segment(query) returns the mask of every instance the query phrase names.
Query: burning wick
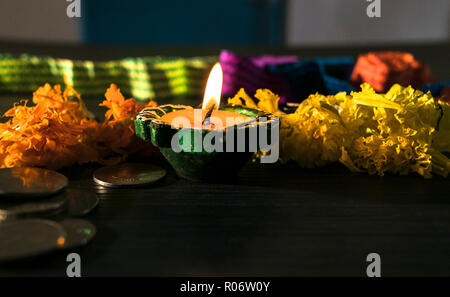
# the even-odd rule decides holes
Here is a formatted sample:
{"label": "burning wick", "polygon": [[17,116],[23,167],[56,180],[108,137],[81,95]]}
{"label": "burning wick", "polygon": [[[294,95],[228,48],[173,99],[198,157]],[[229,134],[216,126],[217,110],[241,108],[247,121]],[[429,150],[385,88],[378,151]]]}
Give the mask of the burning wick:
{"label": "burning wick", "polygon": [[208,125],[212,124],[210,122],[210,118],[212,114],[212,113],[214,110],[216,105],[214,104],[213,103],[206,113],[204,118],[202,122],[202,126],[204,125]]}
{"label": "burning wick", "polygon": [[216,63],[211,70],[210,74],[207,81],[204,94],[202,106],[202,111],[205,112],[206,110],[205,116],[202,120],[202,125],[210,125],[210,118],[214,110],[220,106],[220,100],[222,88],[223,78],[223,72],[220,63]]}

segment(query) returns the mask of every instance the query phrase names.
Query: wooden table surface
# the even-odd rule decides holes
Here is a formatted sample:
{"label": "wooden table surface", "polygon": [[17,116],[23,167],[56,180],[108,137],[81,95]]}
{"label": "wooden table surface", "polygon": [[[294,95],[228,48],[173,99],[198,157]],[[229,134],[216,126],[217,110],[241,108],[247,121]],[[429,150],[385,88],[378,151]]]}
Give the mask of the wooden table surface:
{"label": "wooden table surface", "polygon": [[[371,176],[364,174],[352,174],[338,164],[318,169],[303,169],[294,164],[247,164],[235,183],[223,184],[194,183],[178,178],[165,161],[160,159],[153,161],[166,167],[170,173],[162,183],[154,187],[134,189],[107,189],[96,186],[92,179],[92,171],[99,167],[94,165],[68,168],[61,171],[70,178],[70,187],[96,191],[101,199],[99,208],[86,218],[97,226],[98,234],[91,244],[75,251],[81,255],[82,276],[365,276],[367,255],[372,252],[380,253],[382,276],[433,276],[450,275],[450,179],[438,178],[427,180],[419,176]],[[1,52],[40,54],[71,58],[109,59],[142,55],[193,55],[218,54],[217,49],[163,49],[134,46],[126,47],[37,45],[0,43]],[[252,49],[236,49],[244,53],[283,53],[296,54],[302,57],[342,55],[352,55],[372,49],[395,49],[408,50],[431,65],[432,71],[441,79],[450,79],[449,57],[450,44],[346,48]],[[30,260],[0,264],[0,276],[66,276],[66,250]],[[0,111],[4,112],[17,98],[16,94],[1,94],[0,99]],[[97,114],[102,113],[92,98],[87,105]]]}

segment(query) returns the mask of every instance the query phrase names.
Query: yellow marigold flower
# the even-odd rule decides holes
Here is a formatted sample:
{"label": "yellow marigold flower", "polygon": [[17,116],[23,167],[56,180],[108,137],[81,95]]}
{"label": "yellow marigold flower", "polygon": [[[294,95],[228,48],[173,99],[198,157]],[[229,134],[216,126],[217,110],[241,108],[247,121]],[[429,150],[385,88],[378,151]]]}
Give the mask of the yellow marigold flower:
{"label": "yellow marigold flower", "polygon": [[275,114],[278,112],[278,106],[279,96],[271,92],[270,90],[266,89],[260,89],[256,91],[255,98],[259,99],[257,106],[260,109],[270,113]]}
{"label": "yellow marigold flower", "polygon": [[233,98],[229,98],[228,100],[228,104],[233,105],[240,105],[245,106],[249,108],[257,109],[258,108],[254,101],[248,96],[243,88],[241,88],[238,92]]}

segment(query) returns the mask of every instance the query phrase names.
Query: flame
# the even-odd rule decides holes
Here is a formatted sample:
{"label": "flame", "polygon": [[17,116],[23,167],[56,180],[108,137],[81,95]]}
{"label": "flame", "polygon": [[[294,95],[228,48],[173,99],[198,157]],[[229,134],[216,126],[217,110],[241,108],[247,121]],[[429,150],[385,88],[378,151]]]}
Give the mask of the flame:
{"label": "flame", "polygon": [[223,78],[223,74],[222,67],[218,61],[213,67],[208,78],[205,90],[202,106],[203,111],[210,109],[212,105],[215,105],[214,109],[218,109],[219,107],[222,88]]}

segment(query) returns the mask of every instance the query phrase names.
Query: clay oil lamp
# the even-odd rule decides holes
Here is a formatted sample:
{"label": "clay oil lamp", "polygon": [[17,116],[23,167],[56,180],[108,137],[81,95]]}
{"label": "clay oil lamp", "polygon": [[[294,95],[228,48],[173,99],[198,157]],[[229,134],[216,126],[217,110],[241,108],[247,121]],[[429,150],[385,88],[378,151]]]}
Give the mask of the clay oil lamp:
{"label": "clay oil lamp", "polygon": [[207,82],[201,109],[183,105],[173,105],[169,104],[156,107],[149,107],[142,110],[135,119],[135,127],[136,135],[158,147],[163,155],[175,170],[179,176],[190,180],[201,181],[217,181],[234,179],[240,169],[258,149],[257,146],[261,137],[270,142],[271,134],[269,130],[279,121],[274,121],[275,117],[260,110],[245,108],[241,106],[220,105],[220,100],[223,77],[222,68],[218,62],[212,69]]}

